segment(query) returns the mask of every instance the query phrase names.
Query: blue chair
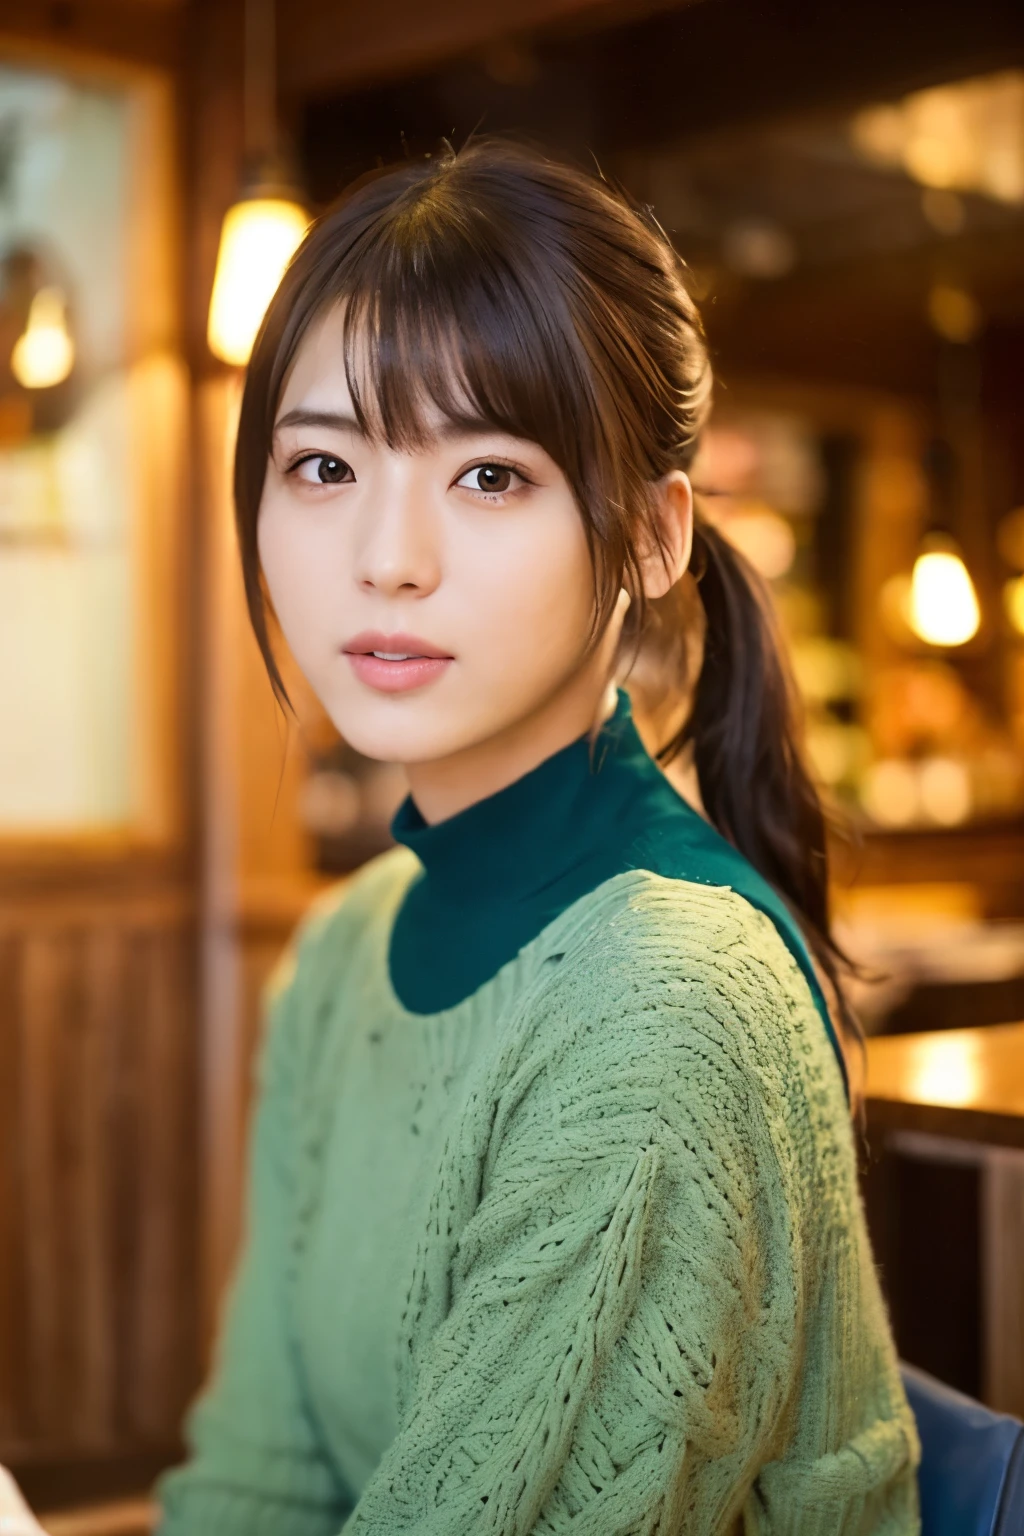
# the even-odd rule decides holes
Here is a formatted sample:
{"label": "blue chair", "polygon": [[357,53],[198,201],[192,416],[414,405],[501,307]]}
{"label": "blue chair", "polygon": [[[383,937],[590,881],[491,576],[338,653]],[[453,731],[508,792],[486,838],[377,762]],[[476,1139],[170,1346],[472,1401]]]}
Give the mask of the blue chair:
{"label": "blue chair", "polygon": [[1024,1536],[1024,1424],[1012,1416],[996,1413],[914,1367],[901,1363],[903,1382],[917,1425],[922,1448],[922,1458],[918,1476],[922,1519],[922,1536]]}

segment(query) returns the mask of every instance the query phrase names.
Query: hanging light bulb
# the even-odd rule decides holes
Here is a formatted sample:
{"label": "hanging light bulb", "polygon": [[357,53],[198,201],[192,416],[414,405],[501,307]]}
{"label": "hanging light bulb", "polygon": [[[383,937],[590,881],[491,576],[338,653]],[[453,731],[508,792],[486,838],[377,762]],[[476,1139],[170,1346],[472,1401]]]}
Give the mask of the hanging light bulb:
{"label": "hanging light bulb", "polygon": [[980,608],[974,585],[962,557],[951,543],[928,541],[915,562],[911,579],[909,610],[910,625],[914,633],[927,644],[943,647],[954,647],[964,644],[974,637],[980,627]]}
{"label": "hanging light bulb", "polygon": [[223,223],[208,320],[208,344],[215,355],[234,366],[247,364],[260,324],[290,259],[308,227],[309,218],[276,151],[274,0],[246,0],[244,103],[247,159],[255,171],[238,201],[227,212]]}
{"label": "hanging light bulb", "polygon": [[223,224],[208,321],[208,343],[214,354],[226,362],[240,367],[247,363],[262,319],[291,257],[302,238],[310,219],[300,204],[288,198],[256,195],[239,200],[228,210]]}
{"label": "hanging light bulb", "polygon": [[44,287],[37,291],[31,302],[25,330],[15,343],[11,356],[11,367],[16,380],[26,389],[50,388],[64,381],[71,372],[75,354],[74,344],[67,327],[65,297],[61,289],[54,287]]}

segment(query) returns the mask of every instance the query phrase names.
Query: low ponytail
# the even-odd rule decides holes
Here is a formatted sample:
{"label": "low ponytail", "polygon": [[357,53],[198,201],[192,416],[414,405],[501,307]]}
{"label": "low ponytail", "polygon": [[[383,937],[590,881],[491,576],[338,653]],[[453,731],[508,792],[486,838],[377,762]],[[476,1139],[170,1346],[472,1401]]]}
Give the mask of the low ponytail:
{"label": "low ponytail", "polygon": [[782,895],[797,919],[825,981],[830,1003],[846,1036],[862,1042],[863,1034],[843,995],[842,975],[851,965],[831,935],[826,816],[803,757],[797,696],[768,589],[754,568],[705,517],[695,520],[692,572],[700,595],[706,623],[701,668],[692,688],[692,704],[685,723],[657,754],[666,765],[686,749],[692,757],[703,805],[710,821]]}

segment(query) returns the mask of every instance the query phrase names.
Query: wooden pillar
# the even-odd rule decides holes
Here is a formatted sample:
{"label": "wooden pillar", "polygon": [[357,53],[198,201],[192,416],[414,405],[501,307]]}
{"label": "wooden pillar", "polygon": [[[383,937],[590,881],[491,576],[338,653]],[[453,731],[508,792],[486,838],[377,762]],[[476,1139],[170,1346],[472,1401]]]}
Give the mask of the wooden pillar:
{"label": "wooden pillar", "polygon": [[[202,826],[201,1188],[202,1234],[201,1284],[203,1335],[208,1350],[213,1341],[223,1292],[237,1252],[244,1188],[244,1147],[263,981],[316,888],[296,806],[304,772],[299,731],[274,700],[246,613],[231,499],[231,462],[243,376],[213,359],[206,344],[207,315],[223,215],[240,190],[243,174],[243,0],[206,0],[192,11],[192,45],[189,50],[187,339],[193,379],[193,521],[199,593],[195,680],[203,741],[198,763]],[[292,696],[303,696],[287,656],[281,658]]]}

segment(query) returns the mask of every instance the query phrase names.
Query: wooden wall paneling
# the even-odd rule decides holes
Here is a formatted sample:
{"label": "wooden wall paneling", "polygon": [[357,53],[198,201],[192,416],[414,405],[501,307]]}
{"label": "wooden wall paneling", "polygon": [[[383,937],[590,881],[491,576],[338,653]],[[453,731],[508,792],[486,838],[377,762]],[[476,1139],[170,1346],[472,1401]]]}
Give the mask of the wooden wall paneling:
{"label": "wooden wall paneling", "polygon": [[73,1414],[68,1437],[80,1445],[104,1447],[112,1442],[115,1430],[110,1365],[115,1356],[116,1340],[109,1304],[115,1278],[110,1256],[109,1209],[105,1196],[108,1179],[107,1114],[110,1086],[109,1021],[115,1009],[121,946],[116,935],[104,929],[78,934],[72,949],[71,984],[63,1011],[66,1045],[60,1079],[59,1121],[66,1144],[64,1157],[66,1210],[61,1221],[68,1234],[68,1258],[64,1271],[70,1280],[74,1296],[64,1296],[65,1315],[76,1319],[76,1369],[71,1373],[76,1389],[69,1405]]}
{"label": "wooden wall paneling", "polygon": [[29,1344],[30,1371],[28,1376],[29,1428],[35,1439],[61,1441],[60,1400],[62,1388],[59,1365],[60,1256],[57,1239],[58,1181],[54,1124],[56,1110],[53,1065],[59,1045],[59,990],[66,978],[67,946],[44,935],[31,935],[23,942],[21,1023],[22,1201],[24,1220],[20,1236],[26,1271],[28,1308],[25,1323]]}
{"label": "wooden wall paneling", "polygon": [[[139,1128],[139,1185],[140,1205],[137,1368],[132,1377],[131,1420],[145,1436],[159,1437],[176,1424],[195,1385],[196,1340],[194,1299],[197,1295],[198,1211],[195,1195],[196,1087],[194,1036],[184,1025],[193,1015],[195,993],[192,933],[155,931],[147,939],[152,952],[145,971],[146,1011],[150,1026],[144,1038],[140,1071],[144,1103],[155,1107]],[[163,1200],[148,1199],[148,1191],[164,1191]]]}
{"label": "wooden wall paneling", "polygon": [[30,1430],[25,1400],[29,1381],[29,1355],[26,1323],[28,1300],[25,1279],[26,1266],[22,1237],[24,1227],[21,1172],[24,1154],[22,1140],[21,987],[22,949],[15,934],[0,930],[0,1445],[9,1448],[24,1440]]}
{"label": "wooden wall paneling", "polygon": [[175,1443],[183,1407],[196,1385],[194,1132],[194,918],[185,902],[169,922],[164,901],[150,911],[95,912],[55,923],[33,915],[0,923],[0,1049],[3,1068],[5,1148],[0,1206],[5,1252],[0,1316],[0,1461],[108,1454],[133,1443]]}

